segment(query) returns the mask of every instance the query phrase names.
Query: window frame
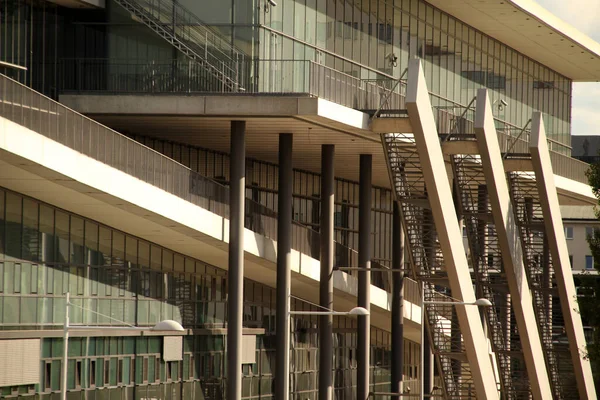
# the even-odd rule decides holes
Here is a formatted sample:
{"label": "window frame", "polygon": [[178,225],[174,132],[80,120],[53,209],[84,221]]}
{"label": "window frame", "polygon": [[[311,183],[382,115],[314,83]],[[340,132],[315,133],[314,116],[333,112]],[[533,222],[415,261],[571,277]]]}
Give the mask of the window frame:
{"label": "window frame", "polygon": [[568,240],[573,240],[574,238],[574,227],[570,226],[566,226],[564,227],[565,239]]}

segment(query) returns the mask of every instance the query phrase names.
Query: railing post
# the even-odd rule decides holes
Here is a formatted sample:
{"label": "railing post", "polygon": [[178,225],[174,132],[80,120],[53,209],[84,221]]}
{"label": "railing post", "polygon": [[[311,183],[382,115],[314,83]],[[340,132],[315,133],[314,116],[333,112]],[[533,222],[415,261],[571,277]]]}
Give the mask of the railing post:
{"label": "railing post", "polygon": [[221,65],[222,72],[221,70],[222,92],[226,91],[225,90],[225,63],[226,62],[222,61],[222,67]]}
{"label": "railing post", "polygon": [[[401,225],[400,205],[394,200],[393,207],[392,232],[392,268],[395,272],[392,277],[392,298],[391,349],[392,353],[391,368],[391,392],[400,393],[403,379],[403,359],[404,355],[403,338],[403,315],[404,273],[402,271],[404,267],[404,232]],[[399,396],[394,396],[391,400],[401,400]]]}

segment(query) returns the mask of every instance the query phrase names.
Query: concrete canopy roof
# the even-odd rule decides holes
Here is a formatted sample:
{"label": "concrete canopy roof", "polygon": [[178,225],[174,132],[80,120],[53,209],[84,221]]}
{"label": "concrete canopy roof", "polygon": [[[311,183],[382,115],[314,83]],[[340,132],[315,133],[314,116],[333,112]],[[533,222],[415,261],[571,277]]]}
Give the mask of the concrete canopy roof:
{"label": "concrete canopy roof", "polygon": [[432,5],[456,17],[465,23],[498,40],[574,81],[584,82],[591,81],[600,81],[600,44],[576,29],[531,0],[462,0],[458,1],[440,0],[426,0]]}

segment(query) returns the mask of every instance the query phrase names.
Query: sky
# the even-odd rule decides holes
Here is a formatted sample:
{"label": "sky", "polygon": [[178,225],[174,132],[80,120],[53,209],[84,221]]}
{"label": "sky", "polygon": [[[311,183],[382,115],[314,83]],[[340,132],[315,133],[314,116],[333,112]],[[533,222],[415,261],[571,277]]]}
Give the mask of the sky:
{"label": "sky", "polygon": [[[600,43],[600,37],[600,0],[535,0],[539,4],[579,30]],[[577,135],[600,135],[600,90],[600,83],[575,83],[573,89],[572,134]]]}

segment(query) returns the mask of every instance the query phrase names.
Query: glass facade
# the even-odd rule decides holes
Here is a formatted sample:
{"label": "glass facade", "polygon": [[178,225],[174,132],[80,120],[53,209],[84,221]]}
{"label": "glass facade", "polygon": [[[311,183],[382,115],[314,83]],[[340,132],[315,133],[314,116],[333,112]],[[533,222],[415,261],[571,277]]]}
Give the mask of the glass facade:
{"label": "glass facade", "polygon": [[[133,139],[196,171],[205,176],[225,184],[229,182],[229,155],[216,151],[165,140],[136,135]],[[359,186],[358,182],[335,178],[335,204],[334,217],[335,241],[343,246],[336,247],[336,251],[341,252],[347,250],[347,254],[336,254],[336,259],[350,260],[358,250],[358,220]],[[373,187],[372,192],[371,241],[373,259],[383,266],[390,268],[392,255],[392,219],[393,195],[388,188]],[[295,169],[293,175],[293,220],[318,232],[320,216],[320,174],[302,170]],[[247,198],[277,213],[278,165],[254,159],[247,159],[246,166]],[[372,284],[391,292],[391,278],[388,272],[371,271]],[[348,261],[340,261],[340,265],[347,266],[352,264]]]}
{"label": "glass facade", "polygon": [[[71,324],[119,326],[121,321],[138,326],[151,326],[164,319],[174,319],[193,331],[194,335],[185,336],[183,361],[166,362],[162,360],[162,337],[113,337],[94,336],[72,339],[69,346],[69,399],[80,399],[83,394],[97,399],[128,398],[186,399],[197,398],[203,393],[206,399],[222,399],[225,386],[225,338],[223,329],[227,320],[227,276],[226,271],[20,194],[0,188],[0,330],[27,330],[30,337],[35,330],[61,329],[64,320],[65,292],[71,293]],[[244,365],[244,399],[272,398],[275,348],[275,289],[246,279],[244,286],[244,327],[264,330],[257,336],[256,363]],[[292,319],[292,350],[291,387],[296,399],[315,399],[318,375],[317,368],[318,352],[317,317],[304,316]],[[356,319],[335,316],[334,321],[334,386],[339,399],[353,399],[356,379]],[[37,388],[0,388],[2,396],[40,396],[54,399],[59,397],[62,339],[42,338],[41,379]],[[390,370],[390,333],[371,327],[371,382],[374,391],[389,391]],[[417,380],[419,346],[405,339],[405,376],[407,380]],[[293,299],[292,310],[316,310],[315,306],[299,299]]]}
{"label": "glass facade", "polygon": [[[398,78],[407,67],[409,58],[422,58],[429,90],[434,94],[432,104],[447,107],[455,103],[466,106],[475,95],[478,88],[487,87],[496,117],[519,127],[525,126],[534,110],[544,112],[548,137],[570,147],[571,80],[467,25],[421,0],[280,0],[274,8],[265,0],[255,0],[254,8],[261,15],[251,17],[268,28],[256,26],[253,34],[239,35],[232,39],[237,44],[253,39],[257,41],[254,55],[262,60],[311,60],[364,80]],[[206,16],[206,23],[235,26],[249,26],[250,20],[239,22],[234,17],[235,13],[229,12],[229,18],[210,19],[210,14]],[[195,8],[211,8],[211,0],[184,0],[182,4],[194,4]],[[305,75],[305,68],[299,63],[295,75]],[[248,0],[233,0],[234,6],[239,3],[247,7]],[[304,80],[303,76],[296,76],[292,80]],[[503,106],[499,100],[505,100],[509,106]]]}
{"label": "glass facade", "polygon": [[0,0],[0,61],[16,65],[23,69],[4,67],[0,65],[0,73],[17,80],[48,96],[56,99],[62,76],[63,60],[78,58],[87,58],[92,59],[105,56],[106,41],[105,24],[106,19],[104,10],[85,10],[60,7],[50,2],[42,0]]}
{"label": "glass facade", "polygon": [[[306,62],[316,63],[363,81],[398,79],[412,57],[422,58],[434,106],[446,108],[466,106],[481,86],[488,88],[496,117],[520,128],[524,127],[535,109],[544,112],[548,137],[567,146],[556,146],[557,151],[570,154],[570,128],[571,80],[420,0],[281,0],[273,7],[265,0],[234,0],[216,3],[211,0],[182,0],[177,2],[203,21],[237,49],[254,59],[252,66],[243,65],[238,72],[255,82],[257,91],[306,91],[306,84],[312,71]],[[62,89],[129,90],[134,86],[146,91],[202,91],[207,78],[183,55],[149,28],[136,21],[114,0],[107,0],[107,9],[97,11],[69,9],[34,0],[0,0],[1,18],[0,60],[28,67],[27,71],[1,69],[54,98]],[[188,82],[173,85],[173,76]],[[163,75],[169,83],[163,86],[158,82]]]}

